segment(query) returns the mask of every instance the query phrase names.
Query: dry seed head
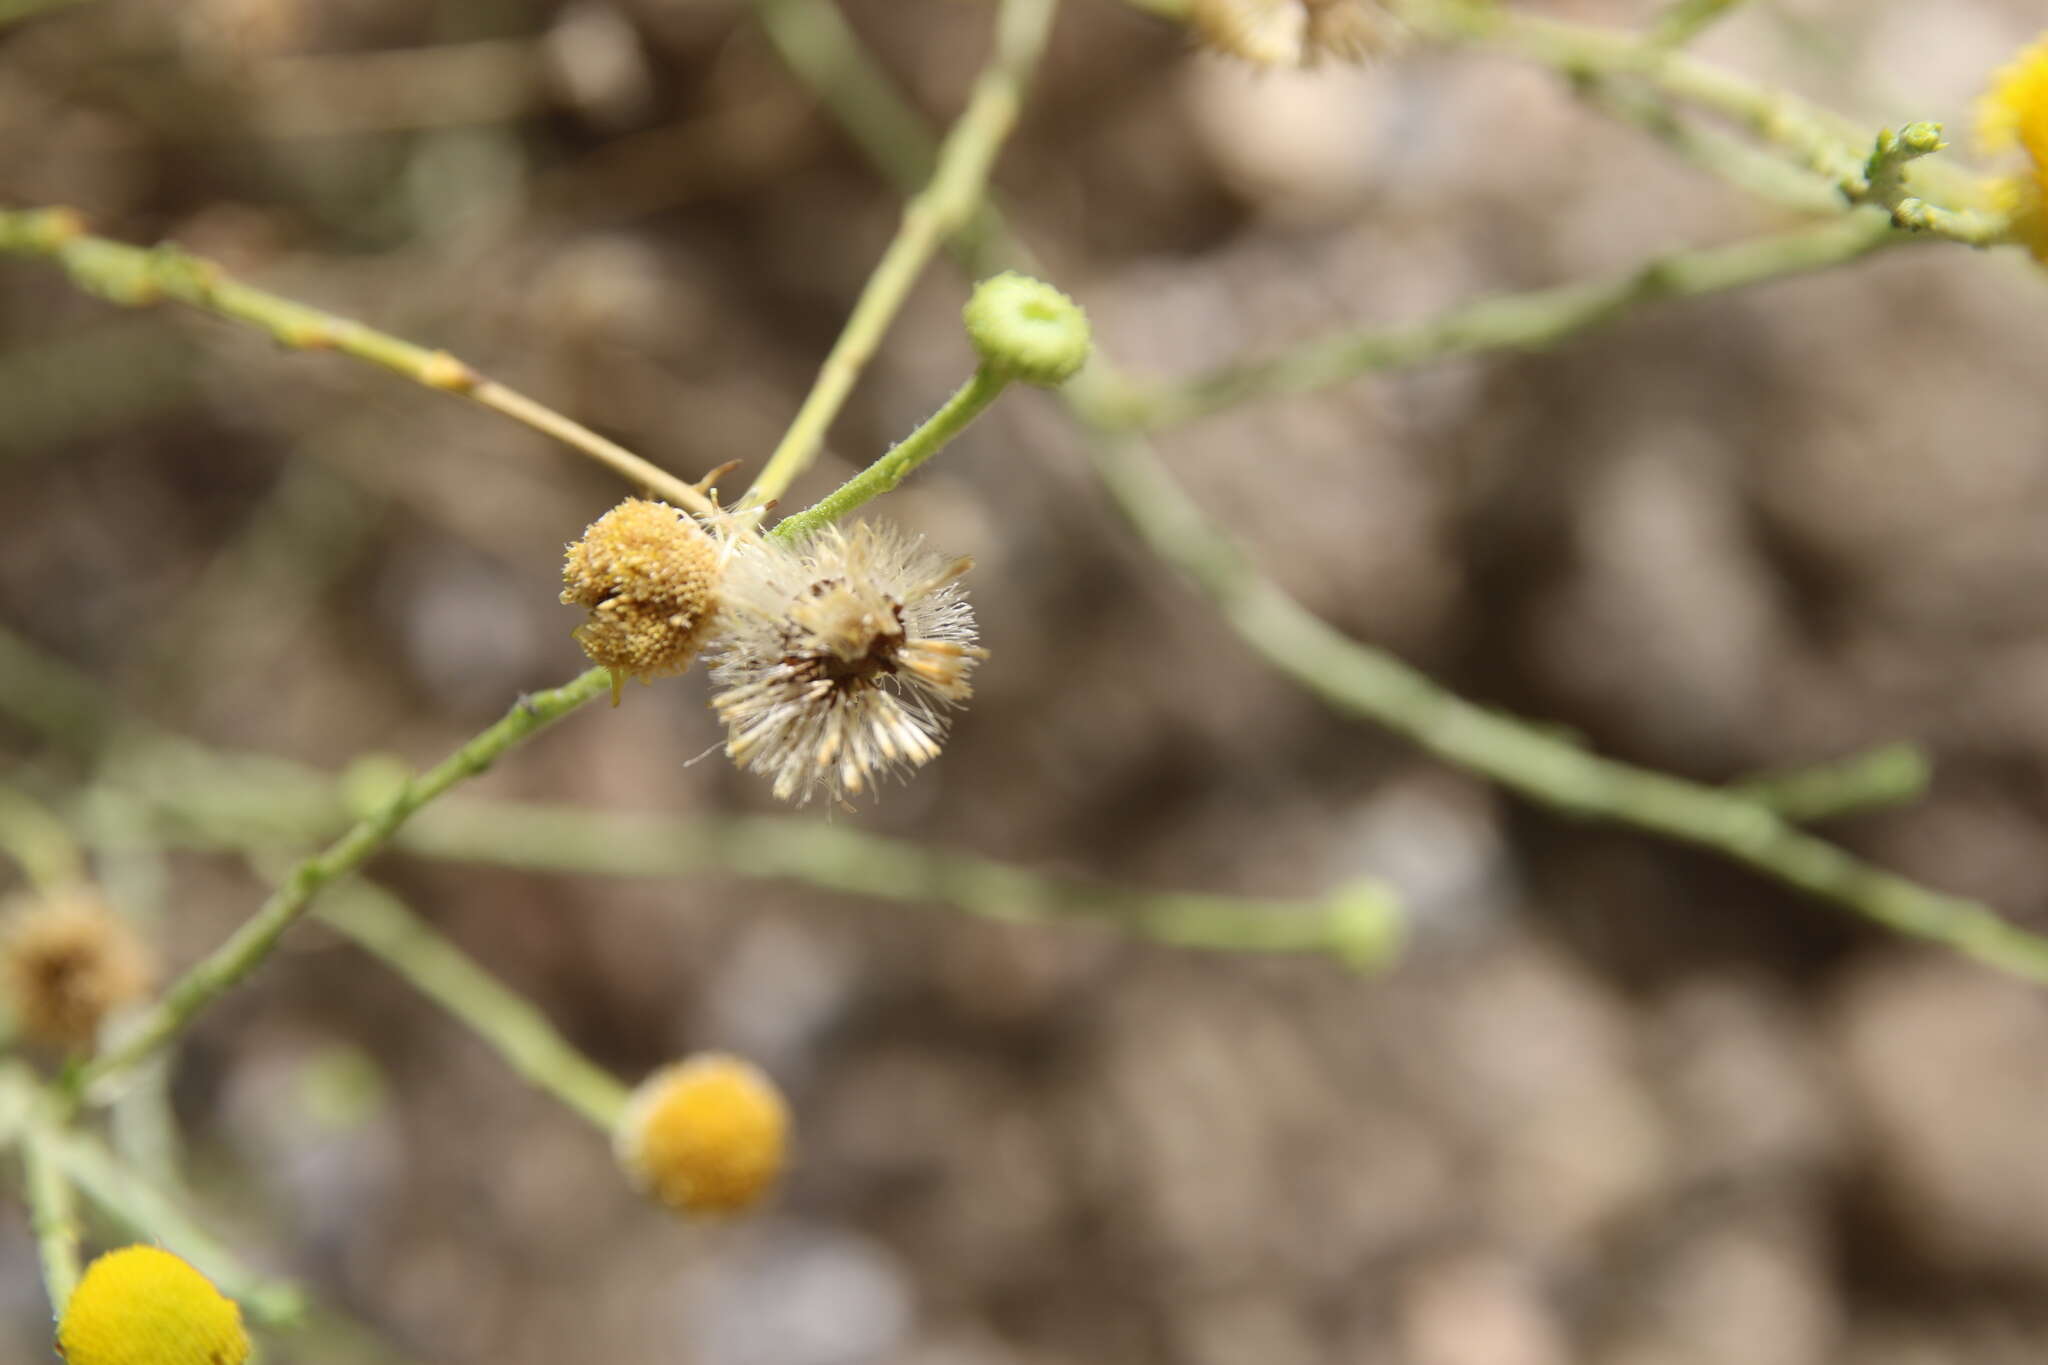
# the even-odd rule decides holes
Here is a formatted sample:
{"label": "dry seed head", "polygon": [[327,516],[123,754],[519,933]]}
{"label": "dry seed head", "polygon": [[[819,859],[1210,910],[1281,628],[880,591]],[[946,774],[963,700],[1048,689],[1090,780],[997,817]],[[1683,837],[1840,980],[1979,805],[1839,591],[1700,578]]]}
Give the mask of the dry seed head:
{"label": "dry seed head", "polygon": [[243,1365],[251,1349],[236,1303],[222,1296],[206,1278],[178,1257],[153,1246],[135,1245],[107,1253],[90,1263],[65,1308],[58,1327],[58,1347],[68,1365]]}
{"label": "dry seed head", "polygon": [[96,1040],[103,1020],[116,1009],[140,999],[149,989],[153,974],[149,952],[128,925],[89,890],[73,889],[21,900],[0,924],[0,978],[22,1034],[39,1042],[70,1048],[90,1048]]}
{"label": "dry seed head", "polygon": [[772,1081],[752,1063],[731,1055],[707,1052],[657,1071],[635,1090],[614,1132],[617,1159],[637,1188],[678,1212],[693,1214],[732,1214],[751,1208],[770,1191],[784,1167],[789,1121],[786,1103]]}
{"label": "dry seed head", "polygon": [[568,546],[561,602],[586,608],[590,619],[574,634],[592,661],[613,671],[615,703],[618,687],[628,676],[644,679],[684,671],[703,643],[716,616],[721,553],[712,539],[685,513],[658,501],[627,499],[589,526],[582,539]]}
{"label": "dry seed head", "polygon": [[1189,21],[1198,41],[1216,51],[1267,67],[1312,67],[1325,57],[1356,62],[1385,49],[1392,36],[1391,20],[1372,0],[1192,0]]}
{"label": "dry seed head", "polygon": [[945,729],[944,711],[971,696],[970,673],[987,652],[974,645],[975,623],[960,580],[972,560],[942,556],[894,530],[861,523],[847,532],[831,526],[794,546],[755,536],[736,541],[726,570],[723,613],[712,651],[713,705],[728,728],[727,754],[742,766],[771,778],[776,798],[804,802],[822,790],[836,800],[864,792],[884,773],[922,765],[937,756]]}

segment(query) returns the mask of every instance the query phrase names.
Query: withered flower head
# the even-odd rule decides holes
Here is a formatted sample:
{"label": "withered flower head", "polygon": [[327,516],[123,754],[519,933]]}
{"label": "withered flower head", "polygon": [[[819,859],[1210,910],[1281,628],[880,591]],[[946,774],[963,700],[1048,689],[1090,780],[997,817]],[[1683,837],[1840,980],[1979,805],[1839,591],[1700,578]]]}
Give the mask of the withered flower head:
{"label": "withered flower head", "polygon": [[148,952],[131,928],[92,892],[79,888],[21,900],[5,918],[0,933],[0,979],[4,979],[9,1004],[24,1035],[39,1042],[70,1048],[88,1048],[96,1041],[102,1021],[115,1010],[144,996],[153,976]]}
{"label": "withered flower head", "polygon": [[969,673],[987,652],[974,645],[974,620],[960,579],[973,561],[939,555],[897,531],[862,523],[845,532],[834,526],[790,547],[759,536],[736,541],[723,584],[724,610],[712,653],[713,704],[728,728],[727,755],[772,780],[776,798],[804,802],[821,789],[835,800],[864,792],[880,774],[924,764],[937,755],[945,729],[944,710],[970,697]]}
{"label": "withered flower head", "polygon": [[1385,48],[1391,36],[1391,19],[1370,0],[1193,0],[1188,18],[1199,41],[1207,47],[1261,66],[1312,67],[1325,57],[1357,62]]}
{"label": "withered flower head", "polygon": [[612,670],[614,705],[623,680],[678,673],[686,669],[703,643],[716,615],[720,556],[718,546],[691,517],[663,502],[628,498],[589,526],[582,539],[568,546],[561,602],[586,608],[590,618],[574,634],[593,662]]}

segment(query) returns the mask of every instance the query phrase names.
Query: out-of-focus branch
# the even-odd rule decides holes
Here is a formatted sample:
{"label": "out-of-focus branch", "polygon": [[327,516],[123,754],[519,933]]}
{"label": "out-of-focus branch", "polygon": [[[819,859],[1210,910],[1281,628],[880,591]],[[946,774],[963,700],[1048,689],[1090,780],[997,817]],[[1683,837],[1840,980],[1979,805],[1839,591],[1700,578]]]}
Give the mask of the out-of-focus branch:
{"label": "out-of-focus branch", "polygon": [[46,1293],[54,1316],[61,1317],[81,1276],[80,1233],[71,1184],[54,1157],[55,1130],[47,1114],[37,1113],[29,1118],[22,1138],[25,1190]]}
{"label": "out-of-focus branch", "polygon": [[360,882],[328,898],[319,909],[319,918],[380,960],[479,1036],[521,1077],[609,1134],[626,1102],[628,1088],[569,1044],[531,1003],[495,979],[385,889]]}
{"label": "out-of-focus branch", "polygon": [[296,1322],[305,1309],[305,1297],[297,1287],[253,1272],[194,1221],[178,1203],[119,1160],[96,1137],[75,1128],[59,1128],[47,1112],[57,1100],[25,1067],[14,1065],[0,1073],[0,1107],[22,1111],[26,1137],[40,1141],[54,1176],[72,1185],[131,1234],[168,1248],[189,1261],[259,1321],[278,1325]]}
{"label": "out-of-focus branch", "polygon": [[1896,230],[1885,214],[1867,209],[1821,225],[1733,244],[1660,255],[1606,278],[1477,300],[1410,327],[1367,330],[1314,340],[1267,357],[1238,362],[1184,380],[1103,384],[1094,394],[1092,416],[1109,424],[1155,429],[1175,425],[1258,398],[1306,392],[1337,385],[1369,373],[1408,368],[1438,360],[1493,351],[1542,349],[1612,322],[1646,304],[1724,292],[1848,263],[1883,248],[1919,240]]}

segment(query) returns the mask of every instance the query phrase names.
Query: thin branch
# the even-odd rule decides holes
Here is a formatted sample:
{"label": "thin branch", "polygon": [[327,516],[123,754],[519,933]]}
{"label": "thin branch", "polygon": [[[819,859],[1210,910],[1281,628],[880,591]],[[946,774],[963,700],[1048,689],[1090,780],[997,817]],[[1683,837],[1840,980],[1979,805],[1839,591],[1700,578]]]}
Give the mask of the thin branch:
{"label": "thin branch", "polygon": [[933,415],[883,455],[810,508],[780,520],[770,534],[783,541],[793,541],[832,522],[897,487],[906,476],[951,441],[995,401],[1009,382],[984,365]]}
{"label": "thin branch", "polygon": [[[976,83],[965,110],[939,148],[931,181],[905,205],[898,231],[877,264],[811,390],[744,502],[757,506],[777,500],[814,459],[834,418],[927,264],[945,239],[975,219],[994,159],[1015,124],[1025,90],[1043,49],[1059,0],[1005,0],[998,14],[995,51]],[[891,168],[901,173],[913,163],[902,159]]]}
{"label": "thin branch", "polygon": [[1089,395],[1092,419],[1111,425],[1156,429],[1181,424],[1252,399],[1307,392],[1340,384],[1369,373],[1408,368],[1443,359],[1501,350],[1538,350],[1610,323],[1646,304],[1725,292],[1847,263],[1885,248],[1923,239],[1896,230],[1885,213],[1866,209],[1825,224],[1724,246],[1659,255],[1605,278],[1477,300],[1410,327],[1366,330],[1312,341],[1265,358],[1235,362],[1208,373],[1179,381],[1110,383],[1099,377]]}
{"label": "thin branch", "polygon": [[627,1100],[628,1088],[569,1044],[529,1001],[500,983],[385,889],[360,882],[327,899],[318,910],[319,918],[380,960],[479,1036],[520,1076],[609,1134]]}
{"label": "thin branch", "polygon": [[0,1075],[0,1105],[28,1107],[30,1133],[39,1134],[55,1171],[133,1236],[164,1245],[189,1261],[258,1320],[272,1325],[296,1322],[305,1309],[305,1297],[296,1286],[255,1273],[202,1228],[173,1199],[116,1158],[97,1138],[76,1129],[60,1129],[46,1118],[35,1118],[57,1100],[25,1067],[12,1066]]}
{"label": "thin branch", "polygon": [[144,249],[87,234],[80,216],[65,208],[0,211],[0,252],[53,260],[78,287],[122,306],[146,306],[167,298],[262,330],[285,347],[298,350],[334,350],[404,376],[428,388],[469,398],[561,441],[675,505],[703,515],[717,510],[697,488],[567,417],[483,375],[445,351],[430,350],[348,319],[233,280],[218,266],[170,244]]}
{"label": "thin branch", "polygon": [[610,694],[610,672],[594,667],[562,687],[522,698],[506,716],[455,751],[440,764],[406,784],[323,853],[298,865],[253,917],[216,950],[185,973],[114,1048],[88,1065],[77,1077],[77,1085],[99,1099],[99,1088],[170,1041],[198,1014],[260,964],[320,890],[354,871],[375,854],[413,813],[461,781],[481,773],[512,747],[598,696]]}
{"label": "thin branch", "polygon": [[55,1158],[56,1129],[47,1114],[32,1116],[22,1136],[25,1190],[45,1288],[55,1318],[61,1318],[81,1275],[80,1233],[72,1187]]}

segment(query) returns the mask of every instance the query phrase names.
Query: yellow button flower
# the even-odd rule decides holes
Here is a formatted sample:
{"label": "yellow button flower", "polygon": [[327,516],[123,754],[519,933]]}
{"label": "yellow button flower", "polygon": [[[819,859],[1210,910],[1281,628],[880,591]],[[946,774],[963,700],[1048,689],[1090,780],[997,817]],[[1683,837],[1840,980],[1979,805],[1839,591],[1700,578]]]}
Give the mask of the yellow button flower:
{"label": "yellow button flower", "polygon": [[1979,137],[1988,152],[2006,152],[2018,147],[2031,162],[2031,173],[2001,183],[2001,208],[2012,214],[2016,235],[2040,261],[2048,263],[2048,154],[2048,32],[2000,71],[1979,106]]}
{"label": "yellow button flower", "polygon": [[137,1245],[104,1254],[89,1265],[66,1307],[58,1329],[58,1349],[69,1365],[243,1365],[251,1350],[236,1303],[221,1295],[205,1277],[174,1255],[154,1247]]}
{"label": "yellow button flower", "polygon": [[789,1122],[786,1104],[773,1083],[753,1064],[734,1056],[710,1052],[657,1071],[636,1090],[618,1125],[614,1140],[620,1163],[639,1188],[673,1209],[690,1214],[726,1214],[744,1211],[764,1197],[779,1176],[784,1162]]}

